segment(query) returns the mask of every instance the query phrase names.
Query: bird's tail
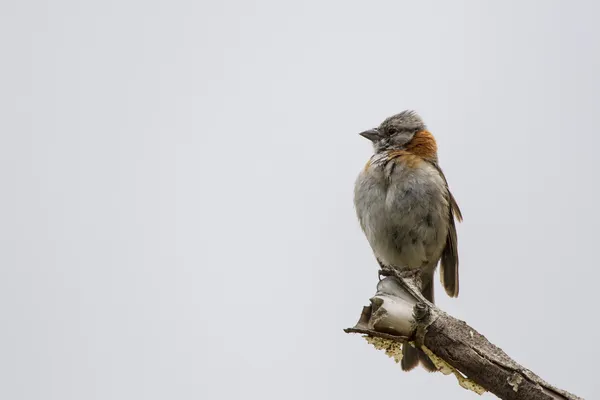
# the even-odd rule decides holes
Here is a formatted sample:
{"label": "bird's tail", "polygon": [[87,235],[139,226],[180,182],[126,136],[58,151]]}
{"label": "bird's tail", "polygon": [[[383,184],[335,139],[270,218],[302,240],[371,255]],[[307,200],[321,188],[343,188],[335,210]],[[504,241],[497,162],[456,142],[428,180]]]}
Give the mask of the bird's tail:
{"label": "bird's tail", "polygon": [[[404,371],[409,371],[416,367],[420,362],[426,370],[432,372],[438,370],[433,363],[425,353],[420,349],[418,349],[407,343],[405,343],[402,350],[403,354],[401,361],[401,366]],[[424,280],[422,290],[423,296],[432,303],[434,303],[434,292],[433,273],[430,277],[422,277]]]}

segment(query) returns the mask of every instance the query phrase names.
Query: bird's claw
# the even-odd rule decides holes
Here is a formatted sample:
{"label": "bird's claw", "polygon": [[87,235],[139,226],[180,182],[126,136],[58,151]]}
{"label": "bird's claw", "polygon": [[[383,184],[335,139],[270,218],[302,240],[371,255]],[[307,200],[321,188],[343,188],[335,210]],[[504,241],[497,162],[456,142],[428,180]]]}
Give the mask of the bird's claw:
{"label": "bird's claw", "polygon": [[419,275],[419,270],[399,270],[387,267],[382,267],[378,272],[378,277],[381,282],[382,277],[387,277],[391,276],[396,278],[403,279],[413,280]]}
{"label": "bird's claw", "polygon": [[378,275],[379,281],[381,281],[383,277],[396,276],[396,274],[394,270],[390,268],[381,266],[383,267],[378,271]]}
{"label": "bird's claw", "polygon": [[419,270],[405,270],[403,271],[399,271],[397,275],[403,279],[413,279],[419,274]]}

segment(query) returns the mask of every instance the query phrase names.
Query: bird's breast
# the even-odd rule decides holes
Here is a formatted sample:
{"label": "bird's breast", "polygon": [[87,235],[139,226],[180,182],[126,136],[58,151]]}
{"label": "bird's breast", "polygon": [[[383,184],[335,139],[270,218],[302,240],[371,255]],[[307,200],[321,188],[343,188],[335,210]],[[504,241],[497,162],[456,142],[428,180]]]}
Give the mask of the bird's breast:
{"label": "bird's breast", "polygon": [[355,185],[354,203],[361,226],[374,252],[381,261],[389,265],[401,265],[412,268],[420,267],[425,263],[437,263],[446,239],[449,211],[445,183],[436,168],[417,155],[402,150],[375,155],[368,166],[360,173]]}

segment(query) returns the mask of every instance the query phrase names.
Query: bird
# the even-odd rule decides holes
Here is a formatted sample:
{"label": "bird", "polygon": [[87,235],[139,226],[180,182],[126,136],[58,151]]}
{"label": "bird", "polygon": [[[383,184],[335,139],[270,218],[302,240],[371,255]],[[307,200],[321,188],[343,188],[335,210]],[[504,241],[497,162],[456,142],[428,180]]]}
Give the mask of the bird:
{"label": "bird", "polygon": [[[462,213],[450,190],[445,176],[439,165],[436,140],[428,130],[421,117],[414,110],[406,110],[385,119],[377,128],[364,131],[359,134],[372,142],[374,152],[356,179],[354,191],[354,205],[360,225],[380,266],[403,271],[421,270],[421,292],[427,300],[434,303],[434,273],[439,262],[442,287],[451,298],[459,295],[459,264],[457,236],[455,220],[462,221]],[[422,350],[404,344],[401,366],[407,372],[420,364],[428,371],[436,371],[435,366]]]}

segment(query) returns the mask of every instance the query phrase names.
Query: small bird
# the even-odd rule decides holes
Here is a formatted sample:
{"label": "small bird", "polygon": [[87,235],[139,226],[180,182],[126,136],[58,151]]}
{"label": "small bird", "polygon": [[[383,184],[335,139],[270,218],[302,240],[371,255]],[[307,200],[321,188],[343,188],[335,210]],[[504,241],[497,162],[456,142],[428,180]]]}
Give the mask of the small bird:
{"label": "small bird", "polygon": [[[434,303],[433,277],[439,261],[441,267],[440,277],[443,286],[449,297],[457,297],[459,292],[457,238],[455,219],[462,222],[462,215],[456,201],[450,191],[445,177],[438,163],[436,141],[418,114],[413,111],[407,110],[383,120],[378,128],[368,130],[359,134],[373,142],[374,153],[355,182],[354,203],[360,224],[380,266],[393,268],[400,271],[421,270],[422,285],[421,292],[430,301]],[[421,350],[407,344],[403,347],[402,370],[409,371],[421,363],[427,370],[434,371],[436,367]]]}

